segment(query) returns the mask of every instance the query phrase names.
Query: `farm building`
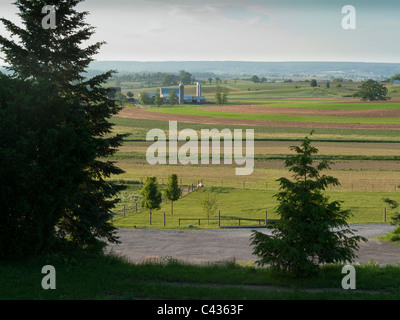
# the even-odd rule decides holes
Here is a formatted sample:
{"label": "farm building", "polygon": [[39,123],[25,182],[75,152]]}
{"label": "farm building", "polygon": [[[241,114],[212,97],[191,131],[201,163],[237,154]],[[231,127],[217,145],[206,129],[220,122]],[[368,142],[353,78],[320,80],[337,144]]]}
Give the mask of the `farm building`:
{"label": "farm building", "polygon": [[196,88],[196,96],[188,95],[185,94],[184,90],[184,86],[181,82],[178,89],[168,88],[161,88],[160,91],[160,96],[168,103],[169,99],[170,92],[175,91],[178,98],[179,104],[190,103],[205,103],[206,101],[205,97],[201,96],[202,91],[201,88],[201,83],[197,81]]}

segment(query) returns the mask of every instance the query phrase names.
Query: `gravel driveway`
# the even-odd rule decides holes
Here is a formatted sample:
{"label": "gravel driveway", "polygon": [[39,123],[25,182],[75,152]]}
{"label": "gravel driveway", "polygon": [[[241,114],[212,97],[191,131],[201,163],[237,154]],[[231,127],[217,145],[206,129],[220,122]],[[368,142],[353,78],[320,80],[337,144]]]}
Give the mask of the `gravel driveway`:
{"label": "gravel driveway", "polygon": [[[147,229],[119,229],[118,234],[120,238],[121,244],[117,245],[109,245],[108,249],[127,258],[132,262],[136,263],[143,262],[144,260],[165,258],[169,257],[194,263],[217,262],[232,260],[239,262],[255,261],[257,258],[252,255],[252,249],[249,238],[252,232],[251,229],[229,229],[207,230],[169,230]],[[367,243],[361,242],[355,263],[367,263],[372,260],[376,263],[382,264],[393,264],[400,263],[400,245],[391,243],[376,241],[376,237],[383,235],[394,229],[394,226],[383,224],[367,224],[365,225],[351,225],[351,228],[357,230],[358,234],[369,239]],[[256,229],[264,233],[270,233],[269,229]]]}

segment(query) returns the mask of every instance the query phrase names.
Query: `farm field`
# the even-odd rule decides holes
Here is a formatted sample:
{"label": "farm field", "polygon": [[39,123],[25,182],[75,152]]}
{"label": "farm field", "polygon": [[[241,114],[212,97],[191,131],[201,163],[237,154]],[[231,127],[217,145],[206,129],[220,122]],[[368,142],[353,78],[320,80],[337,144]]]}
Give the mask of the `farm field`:
{"label": "farm field", "polygon": [[[332,161],[331,170],[326,173],[339,179],[341,186],[325,191],[333,199],[343,201],[343,207],[352,211],[354,215],[349,223],[382,223],[390,221],[390,209],[385,222],[383,197],[396,198],[399,191],[400,177],[400,104],[396,86],[388,86],[393,98],[387,102],[364,102],[348,97],[360,85],[355,83],[345,84],[340,88],[310,88],[303,84],[293,90],[293,84],[259,84],[253,86],[248,83],[229,83],[229,102],[225,107],[213,104],[214,85],[204,85],[204,92],[210,104],[195,106],[185,105],[172,108],[164,105],[159,108],[149,105],[142,109],[128,106],[112,119],[117,133],[131,133],[113,159],[126,173],[112,178],[128,185],[128,190],[121,194],[122,201],[115,210],[115,225],[122,227],[147,227],[164,228],[164,210],[166,214],[166,228],[186,228],[190,223],[195,228],[218,228],[215,215],[210,221],[201,220],[206,218],[199,205],[201,191],[187,192],[200,181],[217,192],[222,223],[238,224],[241,217],[241,225],[257,223],[265,220],[266,209],[270,220],[278,219],[274,210],[277,204],[274,195],[280,189],[276,179],[283,177],[291,178],[284,166],[284,161],[291,152],[288,147],[297,144],[313,130],[313,145],[319,149],[317,159],[326,159]],[[202,165],[199,157],[199,164],[187,165],[149,165],[146,160],[146,151],[153,142],[146,141],[147,131],[156,128],[164,130],[168,140],[169,120],[178,121],[178,130],[189,128],[195,130],[200,138],[201,129],[254,129],[255,136],[254,147],[255,168],[251,176],[235,176],[235,165]],[[170,211],[170,203],[163,203],[161,209],[153,213],[151,226],[149,212],[140,208],[140,189],[147,176],[156,176],[162,190],[170,173],[176,173],[184,193],[183,197],[174,204],[174,215]],[[221,143],[221,161],[224,155],[223,143]],[[177,148],[181,147],[185,142],[179,142]],[[249,85],[255,90],[247,91]],[[178,219],[198,219],[189,221]],[[254,221],[243,219],[260,219]]]}

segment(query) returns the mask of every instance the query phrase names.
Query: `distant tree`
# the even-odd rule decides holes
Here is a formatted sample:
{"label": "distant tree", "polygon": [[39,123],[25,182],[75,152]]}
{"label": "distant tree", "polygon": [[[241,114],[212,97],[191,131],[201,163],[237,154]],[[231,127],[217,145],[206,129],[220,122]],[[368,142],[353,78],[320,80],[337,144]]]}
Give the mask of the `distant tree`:
{"label": "distant tree", "polygon": [[216,83],[218,84],[222,82],[222,80],[218,77],[216,78],[215,79]]}
{"label": "distant tree", "polygon": [[227,87],[216,86],[215,100],[217,105],[222,105],[227,103],[228,101],[228,93],[229,91]]}
{"label": "distant tree", "polygon": [[211,85],[213,80],[214,79],[210,77],[209,79],[208,77],[209,84]]}
{"label": "distant tree", "polygon": [[134,93],[132,91],[128,91],[127,94],[127,95],[129,98],[133,98],[134,97]]}
{"label": "distant tree", "polygon": [[171,92],[170,90],[169,97],[169,102],[171,106],[173,106],[177,104],[178,102],[178,97],[175,91],[173,89]]}
{"label": "distant tree", "polygon": [[314,79],[313,78],[310,82],[310,86],[313,87],[317,87],[318,85],[317,81]]}
{"label": "distant tree", "polygon": [[152,100],[150,96],[147,92],[140,92],[139,95],[139,100],[140,104],[144,105],[148,105],[152,103]]}
{"label": "distant tree", "polygon": [[390,79],[390,83],[393,84],[393,81],[398,80],[400,80],[400,73],[396,74],[392,77]]}
{"label": "distant tree", "polygon": [[161,209],[160,208],[160,207],[162,200],[162,195],[160,191],[159,190],[157,183],[157,178],[155,177],[147,177],[146,180],[145,184],[142,189],[141,192],[142,197],[141,204],[142,207],[148,209],[151,215],[153,210]]}
{"label": "distant tree", "polygon": [[388,89],[383,85],[376,81],[370,79],[362,84],[357,92],[353,94],[353,97],[358,98],[359,98],[364,101],[380,101],[380,100],[384,101],[389,99],[391,99],[387,97]]}
{"label": "distant tree", "polygon": [[193,83],[195,79],[194,78],[191,73],[187,72],[183,70],[181,70],[180,73],[180,81],[185,85],[189,85]]}
{"label": "distant tree", "polygon": [[208,220],[208,225],[209,223],[209,218],[217,213],[218,207],[218,203],[216,194],[212,189],[206,188],[201,190],[202,194],[200,200],[200,205]]}
{"label": "distant tree", "polygon": [[251,79],[251,81],[255,83],[259,83],[260,82],[260,78],[256,75],[253,75]]}
{"label": "distant tree", "polygon": [[167,86],[176,85],[178,81],[178,77],[171,74],[165,74],[163,78],[162,83],[163,86]]}
{"label": "distant tree", "polygon": [[324,160],[318,164],[314,163],[314,155],[318,153],[317,149],[311,146],[311,141],[307,136],[299,146],[289,147],[297,153],[285,160],[285,165],[293,175],[293,181],[283,177],[278,180],[280,184],[280,192],[275,196],[279,202],[277,212],[280,218],[277,222],[271,235],[255,231],[251,238],[254,249],[254,254],[259,257],[257,264],[262,265],[268,265],[281,270],[289,270],[304,275],[315,272],[319,264],[332,263],[344,263],[353,261],[355,257],[354,251],[359,248],[358,242],[366,239],[359,236],[354,236],[354,231],[349,228],[347,221],[351,215],[350,211],[341,209],[341,203],[337,201],[329,202],[328,197],[323,194],[329,185],[337,186],[340,182],[335,178],[330,176],[322,175],[321,171],[329,168],[328,162]]}
{"label": "distant tree", "polygon": [[267,78],[266,77],[262,77],[261,80],[262,83],[266,83],[267,82]]}
{"label": "distant tree", "polygon": [[158,107],[163,104],[164,100],[161,96],[160,88],[159,90],[158,88],[155,94],[155,98],[154,102],[157,106]]}
{"label": "distant tree", "polygon": [[326,88],[330,88],[330,83],[328,82],[326,82]]}
{"label": "distant tree", "polygon": [[167,200],[171,201],[171,214],[173,214],[173,202],[178,200],[180,198],[182,191],[178,183],[178,176],[175,174],[171,174],[168,178],[167,185],[166,183],[166,187],[164,190],[164,195]]}

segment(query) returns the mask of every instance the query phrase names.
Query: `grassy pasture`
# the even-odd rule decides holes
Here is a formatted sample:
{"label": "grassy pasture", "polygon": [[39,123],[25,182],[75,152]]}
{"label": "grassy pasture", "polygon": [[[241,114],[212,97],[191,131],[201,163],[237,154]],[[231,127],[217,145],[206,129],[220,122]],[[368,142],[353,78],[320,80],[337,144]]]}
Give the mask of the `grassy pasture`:
{"label": "grassy pasture", "polygon": [[[195,190],[194,192],[184,195],[181,199],[174,203],[174,211],[171,215],[171,207],[170,203],[164,203],[159,210],[153,212],[150,226],[150,215],[148,210],[139,210],[137,214],[133,205],[129,211],[129,203],[119,205],[116,210],[118,217],[114,220],[114,224],[118,227],[125,227],[132,228],[136,226],[140,228],[164,228],[164,211],[166,214],[166,228],[186,228],[190,223],[196,228],[218,228],[218,215],[211,216],[208,222],[207,217],[201,208],[200,201],[202,194],[202,190]],[[221,213],[221,225],[239,225],[239,223],[238,219],[256,219],[253,221],[241,220],[240,225],[253,225],[264,224],[266,209],[268,219],[274,220],[279,218],[275,210],[278,203],[274,196],[278,191],[272,191],[252,189],[244,189],[228,187],[209,187],[216,193],[218,201],[218,209]],[[385,206],[382,200],[385,197],[393,197],[393,193],[387,192],[353,192],[327,191],[326,194],[332,200],[343,201],[342,207],[349,210],[353,213],[353,217],[347,222],[352,223],[385,223],[383,211]],[[122,205],[127,205],[126,210],[126,218],[121,215],[123,211]],[[388,210],[387,219],[387,223],[390,219],[390,215]],[[182,220],[179,225],[179,219],[194,219],[192,220]],[[199,226],[198,219],[202,219]],[[262,221],[255,221],[258,219]]]}

